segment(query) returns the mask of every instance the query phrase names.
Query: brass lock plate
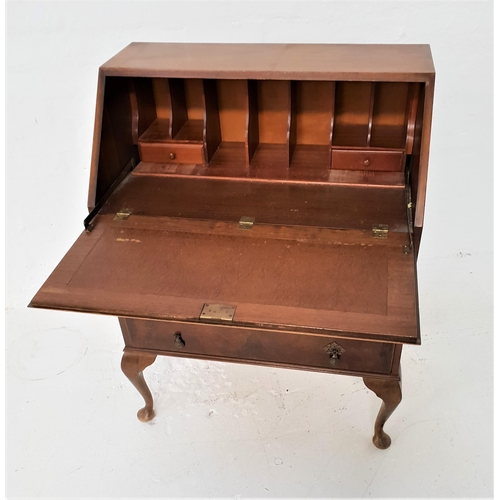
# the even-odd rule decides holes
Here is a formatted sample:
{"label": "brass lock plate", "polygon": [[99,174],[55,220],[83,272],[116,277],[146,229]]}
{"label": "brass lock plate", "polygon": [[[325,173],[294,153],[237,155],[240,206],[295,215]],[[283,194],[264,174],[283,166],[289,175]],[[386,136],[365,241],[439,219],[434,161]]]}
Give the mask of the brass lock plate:
{"label": "brass lock plate", "polygon": [[217,304],[207,304],[205,303],[200,314],[199,319],[214,320],[228,321],[232,321],[236,310],[236,306],[232,306]]}

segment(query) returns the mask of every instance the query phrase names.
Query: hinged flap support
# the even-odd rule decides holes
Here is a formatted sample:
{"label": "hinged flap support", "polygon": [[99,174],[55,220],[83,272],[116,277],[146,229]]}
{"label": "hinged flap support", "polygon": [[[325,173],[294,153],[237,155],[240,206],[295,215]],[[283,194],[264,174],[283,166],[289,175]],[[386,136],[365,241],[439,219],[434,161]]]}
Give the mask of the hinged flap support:
{"label": "hinged flap support", "polygon": [[94,227],[93,221],[99,212],[111,195],[127,176],[130,171],[135,167],[135,159],[131,158],[130,160],[116,179],[105,194],[99,201],[94,208],[84,220],[84,226],[86,231],[90,233]]}

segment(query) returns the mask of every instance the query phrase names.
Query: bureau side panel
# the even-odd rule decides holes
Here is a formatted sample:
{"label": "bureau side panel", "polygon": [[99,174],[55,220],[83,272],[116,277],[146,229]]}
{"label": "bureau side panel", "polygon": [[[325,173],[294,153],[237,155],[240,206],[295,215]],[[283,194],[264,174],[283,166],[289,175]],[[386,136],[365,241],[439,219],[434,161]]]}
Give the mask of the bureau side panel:
{"label": "bureau side panel", "polygon": [[88,204],[90,211],[101,200],[132,159],[137,164],[139,160],[138,148],[134,143],[132,124],[131,86],[129,78],[109,77],[104,78],[101,72],[99,75],[95,125]]}
{"label": "bureau side panel", "polygon": [[96,104],[93,140],[91,162],[88,201],[88,206],[89,212],[93,210],[96,204],[96,199],[97,177],[100,152],[101,136],[104,99],[105,76],[102,70],[100,68],[98,75]]}
{"label": "bureau side panel", "polygon": [[[425,83],[424,92],[423,113],[421,129],[421,137],[418,151],[414,151],[418,159],[418,165],[412,167],[412,178],[413,190],[412,197],[415,204],[414,219],[414,225],[417,229],[419,237],[423,226],[425,206],[427,180],[430,149],[431,126],[434,90],[434,74],[429,81]],[[415,180],[415,169],[418,169],[418,178]]]}

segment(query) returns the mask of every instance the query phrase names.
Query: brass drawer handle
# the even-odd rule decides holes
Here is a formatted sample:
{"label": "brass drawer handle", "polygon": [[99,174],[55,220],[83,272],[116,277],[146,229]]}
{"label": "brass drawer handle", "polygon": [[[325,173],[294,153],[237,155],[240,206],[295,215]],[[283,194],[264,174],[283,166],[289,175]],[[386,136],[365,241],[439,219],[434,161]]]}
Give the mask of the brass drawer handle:
{"label": "brass drawer handle", "polygon": [[368,167],[370,165],[370,161],[369,159],[365,159],[363,163],[365,167]]}
{"label": "brass drawer handle", "polygon": [[174,335],[174,343],[177,349],[181,349],[185,346],[185,342],[182,338],[182,336],[180,332],[176,332]]}
{"label": "brass drawer handle", "polygon": [[336,342],[333,342],[324,347],[324,349],[329,355],[330,356],[329,361],[330,366],[334,367],[336,364],[341,355],[346,352],[345,348],[344,348]]}
{"label": "brass drawer handle", "polygon": [[176,158],[176,154],[174,152],[170,152],[172,153],[169,153],[169,157],[172,161],[173,160]]}

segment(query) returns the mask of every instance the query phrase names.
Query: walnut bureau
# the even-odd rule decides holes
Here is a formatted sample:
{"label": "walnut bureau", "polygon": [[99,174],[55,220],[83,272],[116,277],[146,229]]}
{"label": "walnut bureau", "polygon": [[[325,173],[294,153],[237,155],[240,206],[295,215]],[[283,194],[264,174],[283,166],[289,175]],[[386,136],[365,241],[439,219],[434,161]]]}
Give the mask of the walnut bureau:
{"label": "walnut bureau", "polygon": [[143,422],[155,417],[152,398],[142,372],[160,355],[254,364],[360,376],[383,402],[375,423],[373,443],[382,450],[392,443],[382,427],[401,400],[400,361],[403,344],[420,344],[416,262],[423,224],[435,72],[428,45],[301,45],[132,43],[99,68],[99,73],[88,208],[84,231],[32,300],[30,306],[118,316],[125,344],[121,368],[147,403],[137,414]]}

